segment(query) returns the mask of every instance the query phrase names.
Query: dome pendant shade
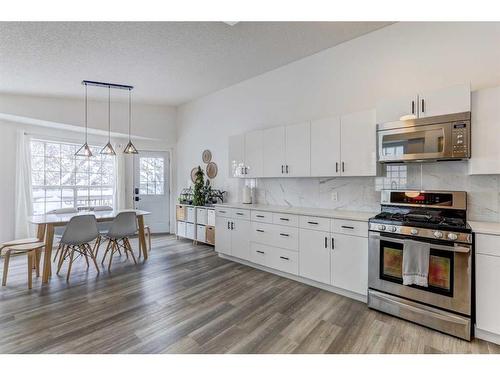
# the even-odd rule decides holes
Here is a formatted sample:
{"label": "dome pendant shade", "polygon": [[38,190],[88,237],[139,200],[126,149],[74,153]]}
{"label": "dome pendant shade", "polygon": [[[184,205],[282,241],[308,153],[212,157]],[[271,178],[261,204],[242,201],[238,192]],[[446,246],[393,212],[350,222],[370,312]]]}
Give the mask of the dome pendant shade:
{"label": "dome pendant shade", "polygon": [[108,142],[103,148],[100,152],[100,154],[107,155],[116,155],[116,154],[110,142]]}
{"label": "dome pendant shade", "polygon": [[86,141],[77,151],[75,154],[75,156],[80,156],[91,157],[92,155],[91,149],[90,148]]}
{"label": "dome pendant shade", "polygon": [[138,151],[131,141],[129,141],[125,148],[123,152],[126,154],[138,154]]}

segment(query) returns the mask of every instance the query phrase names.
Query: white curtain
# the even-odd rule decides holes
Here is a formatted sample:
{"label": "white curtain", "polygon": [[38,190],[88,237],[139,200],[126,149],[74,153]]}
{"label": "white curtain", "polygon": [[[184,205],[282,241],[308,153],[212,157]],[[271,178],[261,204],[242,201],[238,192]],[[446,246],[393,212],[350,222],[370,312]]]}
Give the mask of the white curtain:
{"label": "white curtain", "polygon": [[33,211],[32,196],[31,167],[31,157],[30,136],[26,134],[24,130],[17,130],[17,136],[16,159],[15,199],[15,239],[30,237],[34,237],[34,226],[28,222],[28,217],[32,215]]}
{"label": "white curtain", "polygon": [[125,191],[126,187],[125,164],[125,156],[123,153],[123,145],[115,145],[114,147],[116,152],[115,161],[115,172],[114,174],[115,178],[113,198],[113,208],[116,210],[122,210],[126,208],[126,193]]}

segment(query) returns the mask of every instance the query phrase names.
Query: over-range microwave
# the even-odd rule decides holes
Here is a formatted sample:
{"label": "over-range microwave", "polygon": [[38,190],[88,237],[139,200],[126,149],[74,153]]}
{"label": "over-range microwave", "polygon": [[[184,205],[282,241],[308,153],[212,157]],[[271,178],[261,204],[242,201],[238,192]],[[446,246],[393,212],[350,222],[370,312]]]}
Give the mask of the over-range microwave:
{"label": "over-range microwave", "polygon": [[384,163],[459,160],[471,158],[470,140],[471,136],[471,112],[453,114],[404,120],[377,125],[378,162]]}

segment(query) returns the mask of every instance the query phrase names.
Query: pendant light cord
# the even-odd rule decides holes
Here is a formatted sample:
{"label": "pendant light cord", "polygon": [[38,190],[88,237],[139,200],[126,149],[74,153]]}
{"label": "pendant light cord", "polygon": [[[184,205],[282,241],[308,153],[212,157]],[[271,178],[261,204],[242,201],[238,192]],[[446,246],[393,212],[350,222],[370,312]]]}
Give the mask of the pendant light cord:
{"label": "pendant light cord", "polygon": [[131,89],[129,89],[129,141],[131,141]]}
{"label": "pendant light cord", "polygon": [[85,84],[85,142],[87,145],[87,129],[88,125],[87,114],[88,110],[87,93],[87,84]]}
{"label": "pendant light cord", "polygon": [[108,86],[108,144],[110,141],[110,96],[111,88],[112,87]]}

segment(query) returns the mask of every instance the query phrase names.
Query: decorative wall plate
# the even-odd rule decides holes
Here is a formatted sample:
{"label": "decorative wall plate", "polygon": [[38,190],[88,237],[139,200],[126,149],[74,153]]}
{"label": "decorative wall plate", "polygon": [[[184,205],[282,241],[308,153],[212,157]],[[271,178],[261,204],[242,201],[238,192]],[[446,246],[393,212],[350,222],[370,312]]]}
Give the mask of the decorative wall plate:
{"label": "decorative wall plate", "polygon": [[218,170],[217,164],[213,162],[209,162],[206,167],[206,173],[208,177],[208,178],[212,179],[216,177]]}
{"label": "decorative wall plate", "polygon": [[191,179],[194,184],[196,180],[196,173],[198,169],[198,167],[194,167],[191,171]]}
{"label": "decorative wall plate", "polygon": [[202,154],[202,159],[204,163],[208,163],[211,162],[212,156],[211,151],[207,149],[208,150],[204,150]]}

